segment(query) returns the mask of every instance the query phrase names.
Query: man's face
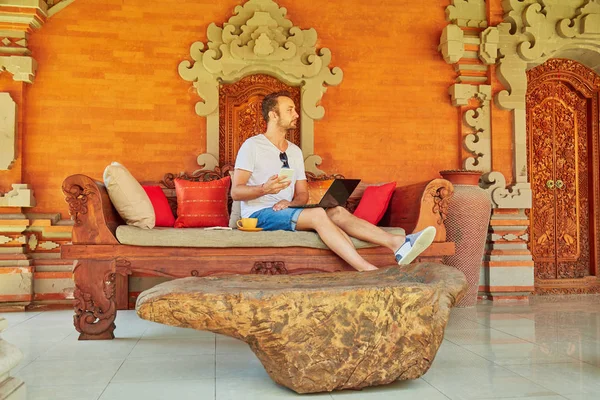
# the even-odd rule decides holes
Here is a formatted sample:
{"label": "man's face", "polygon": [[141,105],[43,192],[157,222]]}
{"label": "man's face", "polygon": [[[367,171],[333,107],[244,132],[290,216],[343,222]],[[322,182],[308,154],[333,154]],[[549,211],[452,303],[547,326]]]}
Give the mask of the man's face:
{"label": "man's face", "polygon": [[277,112],[278,116],[277,121],[277,125],[282,128],[288,130],[292,130],[296,128],[299,115],[297,114],[293,100],[287,97],[278,97],[278,108]]}

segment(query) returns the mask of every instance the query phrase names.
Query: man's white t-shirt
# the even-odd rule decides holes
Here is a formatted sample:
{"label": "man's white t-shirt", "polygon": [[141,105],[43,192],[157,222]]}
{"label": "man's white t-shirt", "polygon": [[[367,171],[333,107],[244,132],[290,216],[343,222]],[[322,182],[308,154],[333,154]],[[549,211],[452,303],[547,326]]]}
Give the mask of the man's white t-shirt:
{"label": "man's white t-shirt", "polygon": [[[239,149],[235,165],[235,169],[242,169],[252,173],[246,185],[253,186],[258,186],[268,181],[271,176],[278,174],[283,165],[280,156],[281,151],[263,134],[259,134],[246,140]],[[294,194],[294,188],[297,180],[306,180],[302,151],[299,147],[287,140],[288,146],[285,152],[287,154],[289,166],[294,170],[294,175],[291,180],[291,184],[285,189],[276,194],[268,194],[253,200],[247,201],[241,201],[241,216],[244,218],[250,217],[251,214],[265,208],[271,207],[282,200],[292,201]]]}

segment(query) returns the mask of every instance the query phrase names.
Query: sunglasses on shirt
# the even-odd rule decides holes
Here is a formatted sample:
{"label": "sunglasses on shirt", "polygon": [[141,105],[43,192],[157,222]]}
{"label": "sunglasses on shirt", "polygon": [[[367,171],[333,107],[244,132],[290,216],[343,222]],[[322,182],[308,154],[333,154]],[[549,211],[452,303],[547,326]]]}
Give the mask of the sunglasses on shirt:
{"label": "sunglasses on shirt", "polygon": [[283,164],[283,168],[290,168],[287,155],[286,152],[281,152],[279,156],[280,160]]}

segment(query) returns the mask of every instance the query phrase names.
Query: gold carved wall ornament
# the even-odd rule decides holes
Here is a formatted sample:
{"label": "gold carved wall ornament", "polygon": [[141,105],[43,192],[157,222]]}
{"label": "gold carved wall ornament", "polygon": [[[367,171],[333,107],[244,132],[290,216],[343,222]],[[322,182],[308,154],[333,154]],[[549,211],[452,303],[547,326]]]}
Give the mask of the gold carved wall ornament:
{"label": "gold carved wall ornament", "polygon": [[221,28],[213,22],[207,29],[208,43],[196,42],[192,45],[190,53],[194,62],[182,61],[179,65],[179,73],[182,78],[193,83],[194,88],[202,100],[197,103],[195,109],[198,115],[206,117],[207,137],[207,152],[198,157],[198,163],[205,169],[213,169],[218,165],[219,151],[219,84],[224,83],[233,83],[246,76],[254,74],[269,74],[292,86],[301,86],[301,147],[304,155],[307,172],[323,173],[315,167],[321,163],[321,158],[314,154],[314,120],[322,119],[326,110],[318,104],[326,90],[326,85],[337,85],[341,83],[343,75],[341,69],[337,67],[330,69],[331,53],[328,48],[316,49],[317,33],[313,28],[304,29],[294,26],[292,22],[286,18],[287,10],[279,7],[273,0],[249,0],[243,5],[235,8],[234,15]]}

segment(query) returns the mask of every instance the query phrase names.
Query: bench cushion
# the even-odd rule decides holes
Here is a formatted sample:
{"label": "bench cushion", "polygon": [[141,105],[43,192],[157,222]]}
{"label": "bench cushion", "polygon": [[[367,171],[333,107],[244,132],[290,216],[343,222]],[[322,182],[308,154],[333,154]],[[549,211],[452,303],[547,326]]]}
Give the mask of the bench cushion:
{"label": "bench cushion", "polygon": [[[328,248],[315,232],[298,232],[278,231],[244,232],[236,230],[208,230],[200,228],[186,228],[182,229],[172,228],[156,228],[149,230],[126,225],[122,225],[117,228],[116,236],[121,244],[142,246],[177,247],[199,247],[216,248],[239,247],[304,247],[326,249]],[[376,245],[358,240],[352,239],[356,248],[376,247]],[[400,228],[383,228],[391,233],[404,234],[404,230]]]}

